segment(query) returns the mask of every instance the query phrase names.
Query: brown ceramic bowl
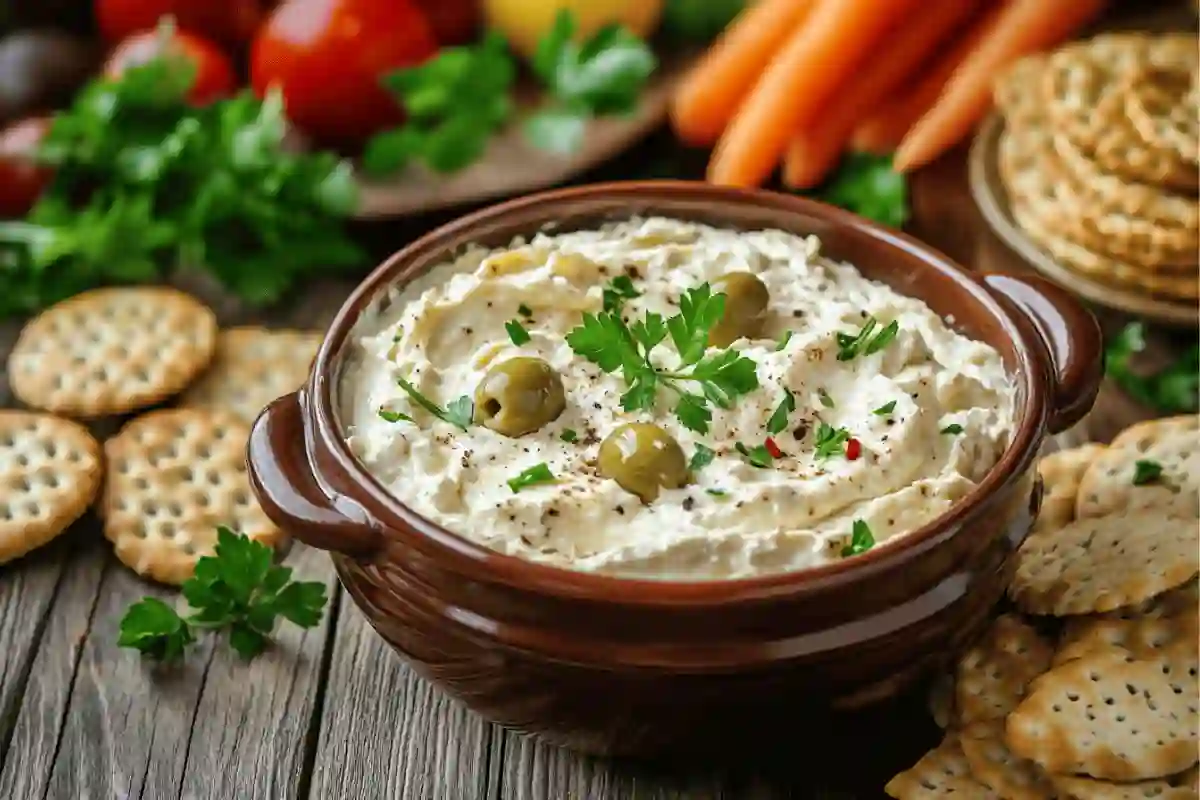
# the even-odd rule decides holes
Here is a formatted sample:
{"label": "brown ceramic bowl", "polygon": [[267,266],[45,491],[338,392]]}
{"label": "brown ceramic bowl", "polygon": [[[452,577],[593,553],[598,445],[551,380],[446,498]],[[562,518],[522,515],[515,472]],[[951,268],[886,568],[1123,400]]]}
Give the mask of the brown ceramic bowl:
{"label": "brown ceramic bowl", "polygon": [[[1101,335],[1094,319],[1064,291],[1038,278],[971,274],[915,240],[840,210],[797,197],[678,181],[597,185],[538,194],[481,211],[432,232],[388,259],[348,299],[330,328],[306,387],[269,405],[254,426],[248,452],[252,485],[269,517],[308,545],[331,551],[340,579],[373,626],[419,673],[490,720],[584,751],[640,755],[749,743],[777,717],[870,705],[915,682],[976,633],[1004,590],[1011,555],[1026,535],[1041,498],[1033,461],[1044,438],[1077,422],[1093,403],[1100,378]],[[339,378],[349,331],[363,310],[468,242],[498,247],[550,224],[563,231],[637,214],[657,214],[746,229],[770,227],[822,237],[826,253],[928,304],[971,336],[997,348],[1018,387],[1018,425],[1011,446],[980,486],[941,519],[855,559],[799,572],[731,581],[659,582],[577,573],[501,555],[440,528],[407,508],[367,474],[347,448],[336,410]]]}

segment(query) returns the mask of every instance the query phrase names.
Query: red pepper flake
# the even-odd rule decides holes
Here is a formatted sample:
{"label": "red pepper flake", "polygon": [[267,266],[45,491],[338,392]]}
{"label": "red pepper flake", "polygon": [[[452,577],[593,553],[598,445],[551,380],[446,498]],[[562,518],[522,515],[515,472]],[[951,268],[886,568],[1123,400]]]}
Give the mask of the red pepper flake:
{"label": "red pepper flake", "polygon": [[851,461],[856,460],[862,455],[862,444],[857,438],[852,438],[847,441],[845,454],[847,459]]}
{"label": "red pepper flake", "polygon": [[772,437],[768,437],[765,441],[765,447],[772,457],[772,458],[779,459],[784,457],[784,454]]}

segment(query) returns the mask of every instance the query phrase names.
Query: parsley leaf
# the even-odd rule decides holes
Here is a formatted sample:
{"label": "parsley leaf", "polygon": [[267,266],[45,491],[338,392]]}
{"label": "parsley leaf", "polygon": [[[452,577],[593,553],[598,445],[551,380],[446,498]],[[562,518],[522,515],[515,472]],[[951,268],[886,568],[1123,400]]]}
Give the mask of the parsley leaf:
{"label": "parsley leaf", "polygon": [[382,407],[378,409],[378,416],[386,421],[393,423],[400,422],[416,422],[411,416],[400,412],[388,410]]}
{"label": "parsley leaf", "polygon": [[789,330],[783,333],[775,348],[776,352],[784,350],[790,341],[793,335],[793,331]]}
{"label": "parsley leaf", "polygon": [[1155,373],[1141,374],[1133,370],[1131,362],[1134,356],[1145,348],[1144,326],[1140,323],[1130,323],[1108,345],[1105,355],[1106,375],[1139,403],[1163,413],[1192,413],[1200,409],[1200,345],[1192,344],[1176,362]]}
{"label": "parsley leaf", "polygon": [[710,488],[705,490],[707,494],[716,497],[723,497],[727,495],[727,491],[720,489]]}
{"label": "parsley leaf", "polygon": [[703,356],[706,349],[709,331],[720,321],[724,313],[725,303],[725,296],[721,294],[713,295],[707,282],[681,295],[679,303],[680,313],[669,320],[667,326],[673,342],[684,364],[688,365],[695,364]]}
{"label": "parsley leaf", "polygon": [[620,311],[625,299],[632,299],[640,296],[641,292],[635,288],[630,277],[625,275],[621,275],[612,279],[602,292],[603,302],[603,310],[609,312]]}
{"label": "parsley leaf", "polygon": [[563,442],[570,443],[574,443],[579,439],[576,431],[572,429],[565,429],[560,433],[560,438]]}
{"label": "parsley leaf", "polygon": [[175,660],[196,638],[196,630],[228,628],[230,645],[246,659],[263,650],[279,616],[301,627],[310,628],[318,624],[327,601],[325,583],[292,581],[292,569],[272,563],[274,551],[268,546],[220,526],[215,555],[200,557],[192,575],[180,588],[192,612],[183,615],[157,598],[149,597],[130,605],[120,623],[118,646],[132,648],[158,660]]}
{"label": "parsley leaf", "polygon": [[864,520],[854,520],[852,527],[851,541],[841,550],[841,557],[850,557],[864,553],[871,549],[876,543],[869,525]]}
{"label": "parsley leaf", "polygon": [[510,339],[514,345],[520,346],[530,341],[531,337],[520,321],[514,319],[505,323],[505,328],[509,335]]}
{"label": "parsley leaf", "polygon": [[907,183],[905,177],[893,170],[891,157],[851,153],[843,161],[831,179],[818,189],[816,195],[824,201],[895,228],[901,228],[909,216]]}
{"label": "parsley leaf", "polygon": [[795,402],[794,397],[791,391],[785,390],[783,399],[772,414],[767,423],[767,429],[770,434],[778,434],[787,427],[789,414],[795,410]]}
{"label": "parsley leaf", "polygon": [[823,406],[827,408],[835,408],[836,406],[832,398],[824,388],[818,390],[818,396]]}
{"label": "parsley leaf", "polygon": [[698,443],[689,464],[690,471],[698,471],[711,463],[714,459],[716,455],[714,451],[706,446]]}
{"label": "parsley leaf", "polygon": [[963,426],[957,423],[951,423],[940,430],[940,434],[953,435],[961,434],[964,430]]}
{"label": "parsley leaf", "polygon": [[872,413],[875,415],[883,416],[890,415],[894,410],[897,402],[893,400],[875,409]]}
{"label": "parsley leaf", "polygon": [[696,41],[705,42],[717,36],[741,11],[745,5],[745,0],[668,0],[664,12],[663,27],[668,34],[681,38]]}
{"label": "parsley leaf", "polygon": [[425,396],[412,384],[403,377],[397,377],[397,382],[413,402],[434,416],[465,431],[471,423],[474,409],[472,400],[465,395],[452,402],[444,409]]}
{"label": "parsley leaf", "polygon": [[1136,460],[1134,467],[1134,474],[1132,480],[1133,485],[1140,486],[1148,485],[1159,481],[1162,475],[1163,469],[1162,464],[1156,461],[1150,460]]}
{"label": "parsley leaf", "polygon": [[534,485],[554,482],[556,479],[545,462],[538,464],[523,471],[515,478],[508,480],[507,484],[514,493],[518,493],[521,489]]}
{"label": "parsley leaf", "polygon": [[839,332],[836,336],[839,352],[837,357],[838,361],[849,361],[860,355],[871,355],[878,352],[888,345],[897,335],[899,328],[897,320],[892,322],[877,333],[878,321],[872,316],[867,318],[860,330],[854,334]]}
{"label": "parsley leaf", "polygon": [[735,449],[753,466],[760,468],[770,468],[773,464],[774,459],[770,452],[765,445],[757,445],[751,448],[746,447],[743,443],[739,442],[735,444]]}
{"label": "parsley leaf", "polygon": [[823,422],[819,424],[814,440],[814,447],[816,459],[827,459],[835,455],[840,455],[844,453],[844,446],[851,438],[848,430],[844,428],[835,428]]}

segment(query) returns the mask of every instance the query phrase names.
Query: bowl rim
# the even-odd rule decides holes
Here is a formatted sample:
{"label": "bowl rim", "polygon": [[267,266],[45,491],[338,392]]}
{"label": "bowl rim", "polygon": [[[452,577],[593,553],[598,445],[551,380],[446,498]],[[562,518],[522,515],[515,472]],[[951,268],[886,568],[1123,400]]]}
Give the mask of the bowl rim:
{"label": "bowl rim", "polygon": [[[323,448],[353,485],[390,518],[381,520],[385,543],[400,538],[438,563],[482,581],[564,598],[650,606],[675,606],[765,600],[782,595],[812,594],[886,573],[920,558],[958,532],[965,521],[997,498],[1008,483],[1027,472],[1045,432],[1050,406],[1048,386],[1034,376],[1047,374],[1048,353],[1023,315],[1008,308],[964,267],[915,238],[842,209],[810,199],[766,190],[727,187],[692,181],[653,180],[608,182],[535,193],[478,210],[432,230],[388,257],[352,291],[329,326],[311,370],[306,424],[315,423]],[[858,556],[798,570],[729,579],[681,580],[631,577],[574,570],[501,553],[427,519],[387,490],[350,451],[334,401],[340,374],[338,358],[363,312],[395,283],[394,276],[410,262],[436,252],[454,252],[478,234],[493,233],[516,214],[581,200],[626,199],[653,208],[656,200],[702,200],[720,207],[752,206],[802,215],[880,242],[885,249],[904,252],[951,279],[997,321],[1013,343],[1016,364],[1010,375],[1017,385],[1017,425],[1007,448],[978,484],[942,514],[918,528],[891,539]],[[509,233],[512,238],[536,232],[526,229]],[[309,465],[321,473],[312,456],[310,443]]]}

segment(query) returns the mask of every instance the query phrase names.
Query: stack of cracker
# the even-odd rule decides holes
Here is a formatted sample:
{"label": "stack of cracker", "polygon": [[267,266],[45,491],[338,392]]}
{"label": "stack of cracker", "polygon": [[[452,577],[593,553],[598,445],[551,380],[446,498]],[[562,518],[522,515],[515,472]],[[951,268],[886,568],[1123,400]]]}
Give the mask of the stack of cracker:
{"label": "stack of cracker", "polygon": [[[34,411],[0,410],[0,564],[14,559],[60,535],[94,503],[119,560],[141,575],[177,586],[191,576],[199,557],[214,554],[217,526],[226,526],[267,544],[276,545],[281,535],[255,502],[246,474],[245,449],[251,423],[263,406],[303,384],[321,339],[320,333],[241,328],[219,331],[214,313],[192,297],[169,288],[114,288],[81,293],[46,310],[27,324],[8,358],[8,376],[14,394]],[[101,446],[87,429],[71,419],[89,421],[137,414]]]}
{"label": "stack of cracker", "polygon": [[1150,296],[1194,305],[1200,294],[1200,208],[1196,196],[1200,183],[1200,45],[1195,35],[1155,36],[1129,33],[1104,35],[1067,46],[1051,54],[1026,57],[996,82],[996,103],[1006,122],[999,146],[999,173],[1007,191],[1014,221],[1061,265],[1093,281]]}
{"label": "stack of cracker", "polygon": [[1197,573],[1200,568],[1200,417],[1179,417],[1134,425],[1106,446],[1092,444],[1046,457],[1038,466],[1047,492],[1036,526],[1018,553],[1016,572],[1008,594],[1015,608],[995,619],[984,637],[959,659],[953,672],[936,683],[929,702],[935,719],[945,730],[943,741],[916,764],[887,783],[887,794],[901,800],[950,796],[1012,800],[1196,799],[1200,686],[1197,670],[1200,633]]}

